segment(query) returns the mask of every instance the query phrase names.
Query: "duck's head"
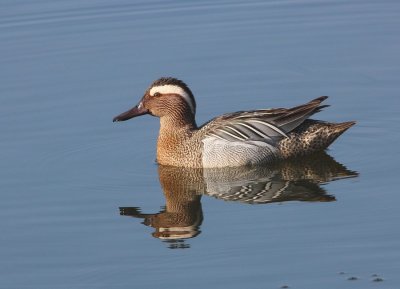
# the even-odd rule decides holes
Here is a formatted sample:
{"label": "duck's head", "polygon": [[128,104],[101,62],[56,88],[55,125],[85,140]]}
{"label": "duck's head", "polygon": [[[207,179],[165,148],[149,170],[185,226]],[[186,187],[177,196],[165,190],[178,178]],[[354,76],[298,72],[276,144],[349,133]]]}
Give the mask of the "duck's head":
{"label": "duck's head", "polygon": [[114,122],[119,121],[124,121],[140,115],[149,114],[160,117],[171,116],[194,118],[196,107],[195,100],[191,91],[183,81],[170,77],[162,77],[152,83],[146,91],[144,95],[137,105],[131,109],[117,116],[113,120]]}

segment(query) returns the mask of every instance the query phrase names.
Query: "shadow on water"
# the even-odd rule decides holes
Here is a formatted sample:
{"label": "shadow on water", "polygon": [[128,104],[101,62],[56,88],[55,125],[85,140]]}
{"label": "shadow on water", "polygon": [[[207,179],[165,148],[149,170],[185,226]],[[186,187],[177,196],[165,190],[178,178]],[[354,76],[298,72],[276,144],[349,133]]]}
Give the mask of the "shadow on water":
{"label": "shadow on water", "polygon": [[263,204],[292,201],[321,202],[330,202],[336,200],[334,196],[327,193],[320,185],[336,180],[347,178],[357,177],[358,173],[347,169],[344,165],[340,164],[324,152],[309,156],[280,162],[273,165],[261,167],[249,167],[214,169],[194,169],[165,166],[159,166],[158,170],[160,183],[166,199],[165,209],[157,213],[142,213],[140,207],[120,207],[120,214],[137,218],[144,219],[143,224],[154,228],[153,236],[171,244],[169,248],[189,248],[188,244],[184,243],[185,239],[196,237],[200,232],[200,228],[203,218],[201,200],[202,194],[226,201],[240,202],[247,204]]}

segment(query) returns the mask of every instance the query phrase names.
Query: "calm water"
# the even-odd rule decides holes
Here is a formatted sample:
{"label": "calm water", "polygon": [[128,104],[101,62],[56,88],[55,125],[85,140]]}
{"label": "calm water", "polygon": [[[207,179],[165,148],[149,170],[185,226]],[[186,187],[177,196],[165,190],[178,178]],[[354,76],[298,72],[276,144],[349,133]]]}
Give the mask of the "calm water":
{"label": "calm water", "polygon": [[[0,11],[0,189],[0,288],[202,288],[279,288],[285,285],[296,288],[400,288],[399,175],[400,129],[399,102],[400,48],[400,3],[396,1],[184,1],[55,1],[3,0]],[[321,95],[329,95],[328,103],[332,106],[319,114],[319,118],[331,121],[357,120],[358,124],[339,139],[324,156],[253,171],[200,172],[159,167],[154,163],[158,120],[148,116],[117,124],[111,122],[112,117],[135,104],[150,83],[162,75],[176,76],[186,81],[197,96],[199,124],[221,113],[247,109],[296,105]],[[241,186],[270,187],[267,195],[245,197],[235,193]],[[183,219],[179,224],[173,216]],[[378,277],[384,281],[373,282]]]}

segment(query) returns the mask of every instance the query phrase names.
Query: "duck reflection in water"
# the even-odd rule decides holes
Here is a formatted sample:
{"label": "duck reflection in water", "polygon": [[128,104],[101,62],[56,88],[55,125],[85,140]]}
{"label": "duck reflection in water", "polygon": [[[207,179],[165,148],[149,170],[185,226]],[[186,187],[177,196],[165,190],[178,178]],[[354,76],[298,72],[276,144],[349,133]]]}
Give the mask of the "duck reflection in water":
{"label": "duck reflection in water", "polygon": [[201,202],[201,196],[206,195],[227,201],[234,201],[249,204],[265,204],[277,202],[295,201],[324,202],[335,201],[335,197],[326,192],[320,185],[336,180],[347,178],[356,177],[357,173],[349,170],[326,153],[322,152],[310,156],[284,161],[265,167],[241,167],[218,169],[195,169],[166,166],[159,165],[158,170],[160,183],[166,199],[165,209],[157,213],[148,214],[142,213],[139,207],[120,207],[120,214],[137,218],[144,219],[143,224],[155,228],[154,237],[170,242],[170,248],[185,248],[189,246],[182,241],[197,236],[200,232],[200,228],[203,218]]}

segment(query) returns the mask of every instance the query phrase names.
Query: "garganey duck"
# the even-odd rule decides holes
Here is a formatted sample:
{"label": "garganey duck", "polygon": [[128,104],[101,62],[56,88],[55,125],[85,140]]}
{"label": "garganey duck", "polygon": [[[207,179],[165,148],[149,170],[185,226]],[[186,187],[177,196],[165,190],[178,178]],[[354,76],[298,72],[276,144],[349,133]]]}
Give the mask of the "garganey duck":
{"label": "garganey duck", "polygon": [[287,109],[283,108],[242,111],[221,115],[198,127],[195,121],[196,104],[192,92],[184,82],[175,78],[163,77],[152,83],[138,104],[131,109],[115,117],[113,121],[124,121],[140,115],[149,114],[160,118],[160,128],[157,145],[157,160],[158,164],[182,167],[196,167],[201,168],[230,167],[263,164],[276,160],[305,155],[326,149],[334,140],[355,123],[354,121],[339,123],[331,123],[309,119],[310,116],[318,112],[328,105],[320,105],[328,96],[321,96],[305,104]]}

